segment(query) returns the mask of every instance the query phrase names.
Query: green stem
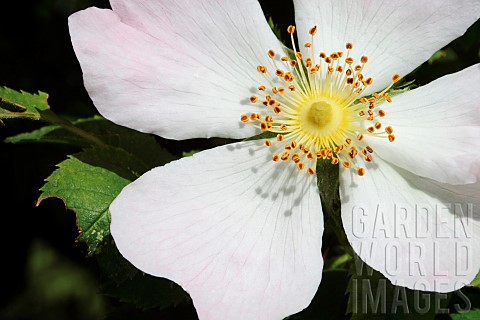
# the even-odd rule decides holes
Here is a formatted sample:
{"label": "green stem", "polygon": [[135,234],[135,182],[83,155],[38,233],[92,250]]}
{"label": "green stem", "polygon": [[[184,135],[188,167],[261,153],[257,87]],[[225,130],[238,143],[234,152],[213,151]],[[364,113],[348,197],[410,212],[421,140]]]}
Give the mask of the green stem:
{"label": "green stem", "polygon": [[58,125],[71,132],[91,142],[96,145],[104,147],[105,143],[93,135],[88,132],[81,129],[77,127],[66,119],[60,117],[48,109],[47,111],[41,111],[41,118],[46,121],[54,125]]}

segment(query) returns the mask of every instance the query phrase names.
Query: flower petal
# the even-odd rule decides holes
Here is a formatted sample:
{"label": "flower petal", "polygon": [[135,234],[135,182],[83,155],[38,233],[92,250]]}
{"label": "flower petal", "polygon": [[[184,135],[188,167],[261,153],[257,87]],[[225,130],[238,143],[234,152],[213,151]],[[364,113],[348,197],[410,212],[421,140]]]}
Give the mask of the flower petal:
{"label": "flower petal", "polygon": [[396,1],[373,0],[367,1],[343,0],[294,0],[296,20],[299,31],[299,43],[312,42],[307,30],[317,24],[318,32],[315,38],[315,49],[329,53],[345,49],[345,44],[349,42],[353,43],[352,55],[359,60],[361,55],[369,56],[369,60],[364,69],[363,74],[374,79],[373,85],[369,88],[369,92],[377,91],[386,87],[391,81],[391,77],[396,73],[403,77],[429,58],[435,52],[465,32],[467,28],[480,17],[480,1],[474,0],[418,1],[414,0]]}
{"label": "flower petal", "polygon": [[456,290],[470,283],[480,269],[480,248],[478,244],[480,240],[480,184],[454,186],[419,177],[380,159],[374,164],[368,164],[365,177],[359,177],[348,170],[343,170],[341,174],[341,183],[342,219],[348,239],[357,254],[369,265],[380,272],[394,284],[418,290],[444,292]]}
{"label": "flower petal", "polygon": [[157,276],[169,278],[178,283],[189,292],[201,319],[281,319],[306,307],[314,296],[320,282],[323,263],[321,251],[321,240],[323,229],[323,217],[315,178],[294,169],[293,162],[274,163],[271,159],[271,149],[261,145],[262,141],[233,144],[212,149],[152,170],[125,188],[110,207],[112,217],[111,232],[122,255],[142,271]]}
{"label": "flower petal", "polygon": [[116,123],[148,133],[153,133],[167,138],[180,139],[200,137],[220,137],[241,138],[254,135],[256,131],[252,126],[245,126],[239,119],[242,114],[250,112],[260,112],[261,108],[250,103],[249,98],[265,80],[255,67],[268,61],[267,52],[270,48],[281,52],[281,46],[266,22],[258,2],[254,0],[245,0],[242,4],[232,1],[217,3],[209,1],[147,1],[113,2],[114,11],[91,8],[73,14],[69,19],[70,32],[73,45],[83,71],[85,85],[90,96],[101,114]]}
{"label": "flower petal", "polygon": [[480,63],[460,72],[443,77],[425,86],[394,97],[391,104],[386,103],[380,107],[386,111],[385,125],[392,125],[396,139],[392,144],[387,139],[369,138],[365,140],[371,146],[379,156],[396,165],[419,175],[445,183],[456,184],[474,183],[480,181],[480,91],[478,87],[480,80]]}

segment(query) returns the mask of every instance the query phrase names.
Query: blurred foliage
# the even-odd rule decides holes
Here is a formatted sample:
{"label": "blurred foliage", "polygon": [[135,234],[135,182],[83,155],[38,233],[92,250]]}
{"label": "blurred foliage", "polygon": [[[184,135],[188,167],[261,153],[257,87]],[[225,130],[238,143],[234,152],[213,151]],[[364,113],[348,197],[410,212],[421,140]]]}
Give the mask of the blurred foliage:
{"label": "blurred foliage", "polygon": [[[66,18],[72,13],[92,5],[109,8],[108,1],[84,0],[40,0],[31,2],[10,2],[11,8],[0,20],[2,35],[0,54],[3,62],[0,77],[0,85],[30,92],[44,91],[50,94],[48,101],[55,112],[70,120],[86,134],[82,137],[68,129],[69,123],[55,124],[43,127],[37,123],[8,120],[8,126],[0,127],[0,139],[8,137],[9,144],[0,144],[0,162],[8,190],[3,195],[2,213],[14,213],[2,215],[8,230],[1,234],[1,242],[5,243],[3,255],[9,259],[4,265],[6,278],[0,302],[0,317],[7,319],[88,319],[105,317],[109,319],[197,319],[192,304],[185,292],[169,281],[147,276],[135,269],[118,254],[110,236],[106,234],[96,241],[88,241],[93,258],[85,259],[89,249],[82,243],[74,242],[78,235],[76,223],[82,227],[82,219],[77,220],[73,212],[66,214],[62,200],[48,200],[35,209],[35,202],[45,178],[55,170],[58,163],[65,161],[50,179],[50,183],[66,169],[79,170],[76,166],[92,165],[93,178],[98,170],[106,169],[117,174],[115,179],[128,181],[155,166],[229,141],[224,139],[198,139],[175,142],[142,134],[114,125],[98,116],[83,86],[81,72],[70,43]],[[318,319],[321,309],[330,308],[324,319],[346,319],[348,270],[354,263],[342,245],[342,236],[327,232],[324,237],[323,249],[326,262],[322,282],[311,306],[290,319]],[[438,52],[405,79],[421,86],[445,74],[455,72],[480,61],[480,22],[476,22],[466,34]],[[260,1],[269,21],[281,38],[287,39],[286,26],[294,23],[292,2]],[[451,310],[465,310],[465,296],[473,308],[480,308],[480,294],[478,288],[466,288],[453,295],[448,306]],[[101,143],[94,148],[105,148],[105,158],[96,158],[83,149],[92,146],[87,135],[96,135]],[[452,316],[453,319],[480,319],[478,309]],[[23,112],[16,106],[2,100],[0,107],[11,112]],[[138,163],[134,170],[122,173],[121,162]],[[69,205],[77,195],[63,194],[67,207],[75,209],[75,205]],[[44,196],[60,194],[59,190],[48,192],[56,186],[47,184]],[[338,223],[327,217],[325,225]],[[450,319],[449,315],[437,315],[438,319]],[[103,209],[104,218],[108,217],[105,204]],[[330,203],[333,213],[338,204]],[[69,182],[58,178],[59,183]],[[65,160],[70,153],[75,155]],[[120,183],[114,191],[119,191]]]}

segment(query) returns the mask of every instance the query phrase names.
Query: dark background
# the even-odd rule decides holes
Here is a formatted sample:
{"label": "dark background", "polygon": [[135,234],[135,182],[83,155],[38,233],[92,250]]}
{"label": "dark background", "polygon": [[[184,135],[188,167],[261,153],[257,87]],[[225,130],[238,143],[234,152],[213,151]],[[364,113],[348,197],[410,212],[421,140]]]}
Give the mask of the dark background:
{"label": "dark background", "polygon": [[[78,150],[67,146],[33,144],[15,145],[0,143],[0,163],[2,186],[0,210],[3,228],[0,233],[2,275],[4,279],[1,287],[0,318],[11,319],[28,319],[33,318],[52,319],[67,318],[76,319],[109,317],[113,319],[127,318],[138,315],[138,311],[111,298],[97,294],[97,280],[95,260],[85,258],[86,252],[84,245],[74,242],[77,236],[74,213],[65,211],[62,201],[49,199],[36,208],[35,203],[44,180],[67,155]],[[96,112],[82,84],[81,70],[71,47],[66,18],[73,12],[92,6],[108,8],[108,1],[78,0],[40,0],[36,1],[8,1],[8,7],[3,7],[0,16],[0,85],[30,92],[43,91],[49,93],[49,100],[52,110],[70,119],[92,116]],[[448,46],[443,52],[443,57],[432,63],[426,63],[413,74],[417,84],[424,84],[442,75],[460,70],[479,61],[480,39],[480,24],[478,21],[465,35]],[[290,24],[294,24],[292,3],[285,1],[260,1],[265,12],[284,30]],[[12,135],[38,128],[41,124],[27,121],[9,120],[0,129],[0,140]],[[150,310],[151,315],[161,319],[166,319],[194,317],[191,305],[187,303],[160,313]],[[212,142],[195,140],[177,144],[167,141],[161,142],[174,153],[190,150],[193,143],[208,146]]]}

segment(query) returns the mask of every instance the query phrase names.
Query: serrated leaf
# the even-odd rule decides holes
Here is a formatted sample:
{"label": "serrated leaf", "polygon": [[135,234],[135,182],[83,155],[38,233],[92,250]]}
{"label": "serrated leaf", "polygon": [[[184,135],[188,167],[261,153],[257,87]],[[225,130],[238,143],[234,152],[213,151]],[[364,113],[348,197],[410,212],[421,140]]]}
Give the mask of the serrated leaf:
{"label": "serrated leaf", "polygon": [[86,242],[89,248],[89,254],[93,253],[104,239],[109,234],[110,216],[108,209],[114,199],[125,186],[150,168],[129,153],[122,149],[107,146],[105,147],[96,147],[71,156],[59,164],[57,169],[46,179],[46,183],[41,189],[42,193],[38,201],[39,205],[44,199],[52,197],[61,198],[67,207],[75,212],[77,216],[77,222],[80,233],[79,240]]}
{"label": "serrated leaf", "polygon": [[39,120],[42,118],[41,113],[50,110],[47,100],[49,96],[45,93],[39,91],[38,94],[33,94],[23,91],[18,91],[0,86],[0,122],[2,119],[15,118],[25,118],[35,120]]}
{"label": "serrated leaf", "polygon": [[[96,137],[106,144],[123,149],[134,155],[146,164],[150,168],[161,165],[176,159],[159,145],[153,136],[123,127],[115,124],[99,116],[91,118],[78,120],[73,123],[76,127]],[[11,143],[34,143],[38,142],[47,143],[56,143],[73,145],[82,148],[90,147],[92,142],[58,125],[50,125],[28,133],[24,133],[7,138],[5,141]]]}
{"label": "serrated leaf", "polygon": [[480,319],[480,309],[475,309],[468,312],[463,313],[451,314],[450,317],[454,320],[476,320]]}

